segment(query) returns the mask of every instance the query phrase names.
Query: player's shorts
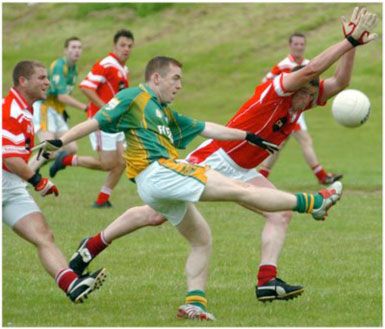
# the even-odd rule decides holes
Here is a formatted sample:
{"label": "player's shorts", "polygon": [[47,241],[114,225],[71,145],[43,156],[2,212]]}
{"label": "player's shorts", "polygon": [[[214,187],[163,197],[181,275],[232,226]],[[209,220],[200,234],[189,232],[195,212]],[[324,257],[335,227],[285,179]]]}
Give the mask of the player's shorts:
{"label": "player's shorts", "polygon": [[35,133],[40,131],[41,132],[63,133],[69,130],[69,128],[63,117],[63,115],[59,113],[54,109],[48,106],[42,101],[36,101],[33,105],[33,120]]}
{"label": "player's shorts", "polygon": [[38,206],[26,189],[26,184],[21,178],[16,175],[3,170],[2,173],[2,221],[11,227],[12,227],[20,220],[26,216],[32,213],[37,212],[42,212]]}
{"label": "player's shorts", "polygon": [[223,149],[219,148],[218,150],[214,152],[203,161],[200,165],[209,165],[213,169],[225,176],[231,178],[245,182],[246,182],[257,177],[263,176],[255,169],[248,169],[241,167],[232,160]]}
{"label": "player's shorts", "polygon": [[100,130],[99,130],[95,132],[94,132],[89,135],[89,137],[92,147],[94,151],[116,151],[117,149],[117,144],[123,142],[123,146],[126,147],[125,136],[123,132],[115,133],[107,133]]}
{"label": "player's shorts", "polygon": [[301,113],[301,114],[295,125],[293,129],[293,131],[307,131],[307,127],[304,116],[304,113]]}
{"label": "player's shorts", "polygon": [[190,164],[183,160],[160,159],[154,162],[139,174],[135,179],[139,195],[143,201],[145,203],[163,215],[174,226],[179,224],[185,216],[187,209],[188,202],[197,202],[200,198],[204,190],[207,179],[206,173],[207,168],[203,166]]}

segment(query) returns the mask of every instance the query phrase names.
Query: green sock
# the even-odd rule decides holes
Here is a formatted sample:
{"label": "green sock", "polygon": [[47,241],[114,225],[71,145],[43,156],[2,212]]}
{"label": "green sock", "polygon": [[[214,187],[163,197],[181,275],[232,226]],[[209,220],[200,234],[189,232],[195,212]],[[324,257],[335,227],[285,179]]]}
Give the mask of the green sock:
{"label": "green sock", "polygon": [[186,296],[185,301],[186,304],[192,304],[197,306],[201,308],[205,311],[207,311],[207,300],[205,296],[205,292],[201,290],[191,290],[193,291],[189,291]]}
{"label": "green sock", "polygon": [[313,209],[317,209],[318,208],[322,205],[323,199],[322,195],[318,193],[314,194],[308,193],[296,193],[297,203],[297,204],[293,210],[298,212],[301,213],[308,213],[312,212]]}

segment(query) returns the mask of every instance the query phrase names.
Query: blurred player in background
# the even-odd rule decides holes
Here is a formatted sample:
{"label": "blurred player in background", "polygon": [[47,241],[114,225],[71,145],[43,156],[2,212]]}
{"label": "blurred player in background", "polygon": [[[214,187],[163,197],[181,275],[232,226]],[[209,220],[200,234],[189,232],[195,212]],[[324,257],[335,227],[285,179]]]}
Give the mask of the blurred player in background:
{"label": "blurred player in background", "polygon": [[[82,44],[78,37],[74,36],[65,40],[64,45],[64,56],[57,59],[50,64],[49,75],[50,85],[46,100],[38,100],[33,104],[34,110],[33,120],[34,120],[35,133],[40,141],[48,139],[57,138],[61,137],[69,129],[67,122],[69,116],[65,109],[66,105],[84,111],[87,109],[87,104],[80,102],[71,95],[73,89],[78,75],[77,62],[80,58],[82,51]],[[29,163],[32,170],[36,170],[48,160],[42,157],[37,162],[34,156]],[[65,151],[69,154],[74,154],[78,151],[76,143],[72,143],[66,146]],[[55,158],[58,154],[54,153],[50,155],[50,159]]]}
{"label": "blurred player in background", "polygon": [[[128,30],[119,30],[114,36],[113,41],[114,47],[112,52],[106,57],[96,63],[86,77],[80,84],[80,88],[90,101],[88,108],[88,118],[92,118],[97,112],[102,107],[111,100],[116,93],[129,86],[128,68],[125,64],[129,58],[134,45],[134,35]],[[125,148],[125,138],[123,132],[109,133],[99,130],[89,135],[93,150],[98,152],[98,158],[87,156],[79,156],[62,152],[57,156],[50,172],[53,178],[58,171],[63,169],[67,166],[76,166],[99,170],[108,171],[107,177],[93,206],[96,208],[107,208],[112,206],[109,200],[112,191],[119,181],[125,167],[122,156]]]}
{"label": "blurred player in background", "polygon": [[[266,142],[281,143],[290,135],[301,112],[318,104],[325,104],[328,99],[347,86],[350,80],[355,56],[355,46],[365,44],[373,40],[377,35],[370,33],[376,24],[376,16],[356,7],[349,22],[344,22],[344,40],[333,45],[317,56],[305,67],[289,73],[283,73],[272,80],[257,86],[254,96],[242,106],[238,112],[228,123],[229,127],[247,130],[257,134]],[[209,140],[188,156],[190,162],[209,166],[225,176],[239,180],[254,186],[275,189],[274,185],[263,176],[257,173],[254,168],[268,156],[267,148],[263,149],[255,147],[244,141],[227,142],[223,141]],[[290,211],[274,213],[260,210],[266,220],[261,239],[261,259],[257,276],[256,295],[259,301],[286,300],[299,296],[304,290],[302,286],[288,284],[278,278],[277,264],[284,242],[289,222],[292,216]],[[164,217],[146,205],[129,209],[103,230],[92,237],[84,239],[70,261],[70,266],[78,273],[82,273],[93,259],[116,239],[146,225],[158,225],[164,222]],[[334,76],[319,82],[319,75],[340,59]],[[304,195],[303,206],[313,204],[314,201]],[[225,188],[218,182],[218,189]],[[339,186],[340,182],[335,182],[332,186]]]}
{"label": "blurred player in background", "polygon": [[[304,114],[302,112],[291,134],[299,144],[305,159],[320,184],[327,185],[342,178],[342,174],[327,173],[318,160],[314,149],[312,139],[307,129]],[[290,54],[276,65],[272,69],[264,78],[263,82],[270,80],[272,80],[283,72],[287,73],[292,71],[297,66],[307,65],[310,61],[304,57],[304,55],[306,44],[306,40],[304,35],[300,33],[294,33],[289,38],[289,48]],[[279,156],[278,151],[263,161],[260,167],[259,172],[267,178]],[[284,143],[281,148],[284,146]]]}
{"label": "blurred player in background", "polygon": [[2,174],[2,219],[4,223],[11,227],[14,232],[37,248],[38,256],[44,268],[55,280],[58,285],[74,303],[82,302],[91,292],[102,284],[105,276],[105,270],[101,269],[89,275],[79,276],[69,267],[64,256],[55,243],[53,235],[40,209],[26,189],[26,182],[30,183],[39,194],[44,197],[50,194],[59,195],[58,189],[52,182],[32,170],[27,164],[34,142],[33,111],[32,104],[37,100],[45,99],[49,84],[46,68],[40,63],[33,61],[22,61],[17,64],[13,71],[13,87],[3,101],[2,110],[2,159],[3,163]]}

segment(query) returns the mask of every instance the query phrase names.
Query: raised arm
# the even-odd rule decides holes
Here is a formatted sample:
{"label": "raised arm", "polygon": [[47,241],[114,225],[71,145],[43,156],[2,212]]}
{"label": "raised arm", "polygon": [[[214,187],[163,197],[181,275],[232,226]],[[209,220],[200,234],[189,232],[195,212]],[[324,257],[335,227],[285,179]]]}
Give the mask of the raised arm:
{"label": "raised arm", "polygon": [[288,91],[295,91],[301,88],[311,80],[317,77],[327,69],[346,53],[351,52],[347,59],[343,65],[349,65],[349,58],[354,60],[354,51],[351,51],[354,47],[368,43],[376,38],[376,34],[370,34],[376,25],[377,21],[376,15],[367,12],[365,8],[360,9],[354,8],[353,16],[357,19],[356,24],[352,23],[354,25],[349,32],[345,33],[345,39],[328,48],[309,62],[307,66],[301,70],[290,73],[283,76],[283,86]]}

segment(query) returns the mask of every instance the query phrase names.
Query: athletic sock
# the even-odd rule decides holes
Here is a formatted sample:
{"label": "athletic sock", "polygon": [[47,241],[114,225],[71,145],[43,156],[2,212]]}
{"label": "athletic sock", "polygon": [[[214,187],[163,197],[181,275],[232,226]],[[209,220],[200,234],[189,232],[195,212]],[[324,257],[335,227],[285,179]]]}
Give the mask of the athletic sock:
{"label": "athletic sock", "polygon": [[207,300],[205,296],[205,292],[201,290],[191,290],[193,291],[189,291],[186,296],[185,301],[186,304],[191,304],[195,305],[199,307],[205,311],[207,311]]}
{"label": "athletic sock", "polygon": [[88,239],[87,244],[86,242],[86,247],[89,251],[91,255],[94,258],[96,256],[106,248],[110,245],[106,242],[104,236],[103,232],[101,232]]}
{"label": "athletic sock", "polygon": [[321,206],[324,199],[321,194],[317,193],[316,194],[306,193],[296,193],[297,203],[297,204],[293,210],[298,212],[301,213],[310,213],[315,209],[319,208]]}
{"label": "athletic sock", "polygon": [[265,284],[271,280],[276,278],[277,276],[277,267],[274,265],[260,265],[257,277],[258,281],[257,285],[260,286],[264,285]]}
{"label": "athletic sock", "polygon": [[312,169],[314,174],[317,178],[319,182],[323,182],[327,177],[328,176],[327,173],[322,166],[323,165],[318,164],[312,167]]}
{"label": "athletic sock", "polygon": [[259,169],[259,173],[265,177],[268,178],[269,174],[270,174],[271,170],[266,168],[261,168],[263,169]]}
{"label": "athletic sock", "polygon": [[107,187],[103,186],[101,189],[101,190],[96,201],[96,203],[101,205],[102,204],[108,201],[110,196],[113,190]]}
{"label": "athletic sock", "polygon": [[62,160],[63,165],[68,166],[77,166],[78,161],[76,160],[78,160],[76,155],[71,155],[73,154],[69,155],[68,155],[63,158],[63,162]]}
{"label": "athletic sock", "polygon": [[68,292],[71,286],[78,278],[77,274],[75,274],[73,270],[69,268],[67,268],[58,272],[55,278],[55,280],[58,285],[64,292]]}

